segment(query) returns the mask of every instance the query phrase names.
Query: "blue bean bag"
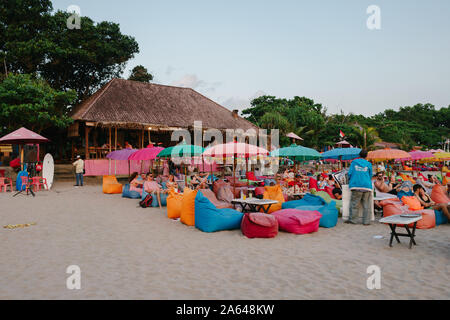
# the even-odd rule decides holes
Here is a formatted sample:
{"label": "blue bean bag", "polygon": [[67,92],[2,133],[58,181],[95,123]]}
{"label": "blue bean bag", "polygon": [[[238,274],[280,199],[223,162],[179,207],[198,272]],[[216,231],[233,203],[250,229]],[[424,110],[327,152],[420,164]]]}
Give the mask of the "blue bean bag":
{"label": "blue bean bag", "polygon": [[272,184],[270,183],[276,184],[276,181],[273,179],[264,179],[264,186],[269,186]]}
{"label": "blue bean bag", "polygon": [[126,184],[123,189],[122,196],[124,198],[135,199],[139,199],[141,198],[141,194],[139,192],[135,191],[130,191],[130,185],[128,184]]}
{"label": "blue bean bag", "polygon": [[282,209],[295,209],[307,211],[319,211],[322,215],[320,222],[320,227],[328,228],[332,228],[336,226],[338,221],[338,210],[336,206],[336,202],[332,201],[328,204],[321,197],[309,194],[306,194],[304,198],[300,200],[286,202],[282,204]]}
{"label": "blue bean bag", "polygon": [[[160,196],[161,202],[161,206],[166,207],[167,205],[167,199],[169,195],[167,194],[162,194],[161,192]],[[159,207],[159,205],[156,193],[152,193],[153,198],[152,201],[151,207]],[[149,194],[144,190],[143,190],[141,200],[145,199],[145,197]]]}
{"label": "blue bean bag", "polygon": [[26,190],[26,186],[24,185],[22,185],[22,181],[21,177],[28,177],[28,172],[26,171],[20,171],[17,176],[16,185],[16,190],[19,191],[24,191]]}
{"label": "blue bean bag", "polygon": [[230,230],[239,229],[241,225],[243,214],[237,210],[229,209],[218,209],[213,205],[211,201],[204,196],[201,192],[198,192],[195,201],[195,227],[202,231],[209,233],[226,230]]}
{"label": "blue bean bag", "polygon": [[436,226],[443,224],[445,224],[449,222],[447,217],[444,215],[442,211],[435,210],[435,214]]}

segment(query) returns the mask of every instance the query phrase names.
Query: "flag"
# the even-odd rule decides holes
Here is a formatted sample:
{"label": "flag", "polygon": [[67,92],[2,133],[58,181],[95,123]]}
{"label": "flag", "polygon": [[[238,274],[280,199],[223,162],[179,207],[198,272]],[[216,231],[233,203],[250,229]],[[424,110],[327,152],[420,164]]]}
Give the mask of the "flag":
{"label": "flag", "polygon": [[340,137],[343,138],[345,137],[345,135],[342,131],[341,129],[340,132]]}

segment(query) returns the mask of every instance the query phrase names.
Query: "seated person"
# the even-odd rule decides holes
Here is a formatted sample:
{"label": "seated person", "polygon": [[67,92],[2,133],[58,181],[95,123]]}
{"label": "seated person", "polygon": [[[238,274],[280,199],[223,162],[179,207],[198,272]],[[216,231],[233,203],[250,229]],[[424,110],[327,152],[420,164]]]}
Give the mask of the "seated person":
{"label": "seated person", "polygon": [[342,191],[336,183],[335,186],[333,190],[332,191],[333,196],[338,200],[342,200]]}
{"label": "seated person", "polygon": [[288,197],[291,200],[295,200],[294,194],[299,194],[303,192],[304,191],[303,184],[301,180],[302,176],[301,174],[296,174],[294,180],[289,182],[287,185],[288,186],[285,191],[285,193]]}
{"label": "seated person", "polygon": [[422,206],[426,209],[431,209],[435,210],[442,211],[446,217],[450,220],[450,205],[448,204],[438,204],[434,202],[428,194],[426,194],[424,189],[421,185],[417,184],[413,186],[413,191],[415,196],[420,202]]}
{"label": "seated person", "polygon": [[154,180],[154,175],[149,173],[145,182],[144,181],[144,186],[143,188],[147,193],[152,194],[156,194],[157,196],[158,203],[160,207],[161,210],[162,208],[160,194],[162,193],[166,193],[169,191],[167,190],[163,190],[161,186]]}
{"label": "seated person", "polygon": [[335,183],[334,179],[332,175],[329,175],[327,179],[326,180],[329,186],[333,188],[334,188],[335,184]]}
{"label": "seated person", "polygon": [[166,185],[167,189],[178,189],[178,184],[179,183],[175,182],[175,178],[174,175],[169,175],[169,177],[167,181],[166,180]]}
{"label": "seated person", "polygon": [[142,195],[143,185],[143,181],[141,177],[139,176],[137,172],[133,172],[129,179],[130,189],[130,191],[135,191]]}
{"label": "seated person", "polygon": [[374,182],[375,187],[379,192],[392,194],[393,195],[397,195],[398,191],[400,187],[396,182],[395,184],[395,179],[394,175],[392,175],[390,180],[387,184],[385,181],[384,172],[379,172],[376,174],[376,178]]}
{"label": "seated person", "polygon": [[327,187],[329,187],[328,183],[325,179],[320,173],[317,177],[317,184],[319,189],[322,190],[326,188]]}
{"label": "seated person", "polygon": [[191,182],[192,186],[196,189],[200,184],[202,184],[206,183],[208,178],[208,174],[198,174],[198,170],[196,168],[195,172],[196,172],[191,178]]}

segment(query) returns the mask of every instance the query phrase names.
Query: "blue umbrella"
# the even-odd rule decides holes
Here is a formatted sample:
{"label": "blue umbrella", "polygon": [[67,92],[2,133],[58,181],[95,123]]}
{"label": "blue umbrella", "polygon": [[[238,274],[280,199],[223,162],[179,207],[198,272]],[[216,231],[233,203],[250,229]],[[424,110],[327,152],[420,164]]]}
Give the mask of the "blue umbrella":
{"label": "blue umbrella", "polygon": [[349,160],[352,160],[360,157],[359,155],[361,151],[361,149],[357,148],[337,148],[332,150],[322,153],[322,158],[325,159]]}

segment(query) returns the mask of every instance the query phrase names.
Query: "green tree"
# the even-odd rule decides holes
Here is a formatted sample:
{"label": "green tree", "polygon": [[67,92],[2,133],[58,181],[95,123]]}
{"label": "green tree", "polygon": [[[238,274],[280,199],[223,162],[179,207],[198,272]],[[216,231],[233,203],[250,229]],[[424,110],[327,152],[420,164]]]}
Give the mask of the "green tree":
{"label": "green tree", "polygon": [[89,17],[81,17],[81,29],[70,30],[67,26],[67,21],[72,14],[60,11],[53,14],[51,1],[46,0],[6,0],[0,2],[0,54],[1,62],[5,61],[8,72],[37,74],[48,82],[51,86],[57,90],[67,91],[73,89],[78,93],[78,102],[82,101],[96,90],[114,77],[120,77],[128,61],[140,50],[134,38],[121,33],[119,25],[115,23],[107,22],[94,23]]}
{"label": "green tree", "polygon": [[134,67],[128,79],[129,80],[137,81],[142,82],[148,83],[152,81],[153,79],[153,75],[147,72],[149,71],[144,67],[145,66],[139,65],[135,67]]}
{"label": "green tree", "polygon": [[47,128],[54,127],[64,129],[74,121],[67,115],[67,107],[76,100],[76,91],[58,91],[50,87],[47,82],[41,79],[35,79],[31,75],[23,74],[9,74],[4,80],[0,82],[0,120],[2,133],[10,132],[23,126],[38,133]]}

